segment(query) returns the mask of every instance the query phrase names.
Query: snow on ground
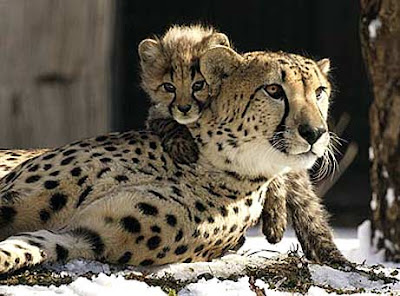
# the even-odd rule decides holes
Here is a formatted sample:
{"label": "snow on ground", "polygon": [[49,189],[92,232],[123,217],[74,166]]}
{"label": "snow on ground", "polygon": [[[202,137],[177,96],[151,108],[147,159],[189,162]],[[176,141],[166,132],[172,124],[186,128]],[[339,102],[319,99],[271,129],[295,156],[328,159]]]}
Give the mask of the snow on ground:
{"label": "snow on ground", "polygon": [[[113,268],[106,264],[77,260],[63,265],[52,265],[48,267],[63,274],[81,275],[89,271],[98,274],[89,279],[80,276],[70,284],[58,287],[28,286],[0,286],[0,295],[42,295],[46,296],[55,295],[82,296],[107,295],[169,295],[159,287],[151,286],[136,280],[126,280],[123,276],[126,272],[115,272]],[[153,274],[158,275],[172,274],[177,279],[184,279],[201,274],[208,270],[212,273],[216,269],[220,268],[219,274],[239,270],[251,260],[256,264],[258,259],[277,256],[298,249],[298,242],[293,232],[289,230],[282,241],[275,245],[269,245],[258,229],[252,229],[247,235],[247,241],[238,253],[247,256],[240,256],[236,254],[230,254],[221,259],[208,263],[174,264],[154,269]],[[352,292],[352,295],[400,295],[400,283],[388,284],[380,280],[372,281],[356,272],[346,272],[315,264],[310,264],[309,268],[313,283],[306,295],[318,296],[322,295],[338,295],[332,289]],[[245,276],[236,281],[230,280],[221,280],[217,278],[203,278],[197,282],[189,284],[178,292],[178,296],[228,295],[252,296],[256,295],[254,289],[264,290],[265,295],[302,295],[298,293],[277,291],[279,283],[272,287],[267,283],[259,279],[250,284],[251,280]],[[335,234],[337,245],[347,258],[356,263],[377,264],[382,264],[383,253],[373,253],[369,246],[370,225],[367,220],[357,229],[336,229]],[[388,263],[383,263],[383,266],[376,269],[377,273],[382,272],[388,276],[397,277],[400,281],[400,264]],[[370,270],[366,266],[364,270]]]}

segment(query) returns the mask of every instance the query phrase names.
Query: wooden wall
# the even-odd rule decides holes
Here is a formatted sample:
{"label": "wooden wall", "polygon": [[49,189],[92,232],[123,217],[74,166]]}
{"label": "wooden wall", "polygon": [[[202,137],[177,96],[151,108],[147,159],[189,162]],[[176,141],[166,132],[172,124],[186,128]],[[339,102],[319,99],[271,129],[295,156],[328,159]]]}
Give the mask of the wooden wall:
{"label": "wooden wall", "polygon": [[110,127],[110,70],[114,15],[114,0],[6,0],[0,2],[0,148],[11,148],[54,147],[73,140],[94,135],[108,131]]}

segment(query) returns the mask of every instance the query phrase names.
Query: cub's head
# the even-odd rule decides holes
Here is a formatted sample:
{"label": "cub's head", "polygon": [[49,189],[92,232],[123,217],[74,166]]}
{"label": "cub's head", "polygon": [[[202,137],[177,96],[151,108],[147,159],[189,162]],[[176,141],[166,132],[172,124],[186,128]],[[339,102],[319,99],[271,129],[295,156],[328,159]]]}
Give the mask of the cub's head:
{"label": "cub's head", "polygon": [[230,46],[227,36],[212,29],[197,25],[195,26],[174,26],[167,31],[161,38],[149,39],[143,40],[139,45],[138,50],[140,58],[142,86],[149,95],[153,103],[167,106],[172,117],[181,124],[188,124],[196,121],[199,117],[209,97],[209,89],[199,69],[199,57],[208,49],[218,45]]}
{"label": "cub's head", "polygon": [[200,69],[210,87],[219,89],[218,97],[211,100],[210,111],[204,118],[212,129],[208,135],[202,137],[207,146],[215,145],[220,158],[222,153],[226,169],[233,168],[241,172],[253,175],[271,175],[290,169],[296,170],[310,168],[318,158],[326,154],[330,139],[327,122],[329,99],[331,87],[327,77],[330,65],[329,60],[324,59],[317,62],[298,55],[279,52],[256,52],[239,55],[230,48],[219,46],[207,51],[200,60]]}

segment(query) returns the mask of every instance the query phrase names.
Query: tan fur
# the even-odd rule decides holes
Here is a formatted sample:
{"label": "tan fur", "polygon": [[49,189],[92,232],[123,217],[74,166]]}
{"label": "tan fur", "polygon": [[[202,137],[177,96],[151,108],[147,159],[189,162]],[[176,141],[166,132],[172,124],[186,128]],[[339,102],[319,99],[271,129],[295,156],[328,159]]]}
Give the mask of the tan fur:
{"label": "tan fur", "polygon": [[4,177],[7,174],[13,169],[19,165],[27,160],[42,154],[49,149],[29,149],[31,150],[17,149],[10,150],[6,149],[0,149],[0,178]]}
{"label": "tan fur", "polygon": [[[3,238],[25,230],[31,232],[13,236],[0,243],[0,271],[5,272],[45,261],[62,261],[79,257],[104,260],[110,262],[145,266],[169,263],[211,260],[242,243],[244,232],[260,218],[269,179],[288,170],[302,171],[312,165],[318,156],[311,153],[299,154],[308,147],[296,132],[299,124],[325,123],[328,106],[328,96],[318,103],[311,90],[328,83],[314,62],[310,62],[310,76],[292,73],[293,59],[308,62],[300,56],[263,52],[240,56],[225,46],[208,50],[200,60],[201,71],[209,82],[215,80],[215,76],[222,73],[219,93],[195,124],[189,125],[190,132],[200,146],[199,162],[190,166],[176,164],[163,149],[160,138],[151,132],[135,132],[117,133],[77,142],[46,153],[21,165],[0,181],[0,232]],[[309,211],[318,214],[314,231],[298,231],[306,254],[312,253],[323,262],[346,262],[335,246],[318,201],[308,204],[298,199],[304,189],[313,191],[305,184],[296,189],[297,194],[287,200],[291,211]],[[285,111],[285,105],[265,94],[265,86],[277,83],[284,86],[291,112],[287,116],[288,133],[282,136],[289,152],[284,153],[270,143]],[[313,153],[324,153],[327,143],[322,136],[313,146],[319,146]],[[215,68],[214,57],[225,56],[219,68]],[[287,70],[288,79],[286,83],[281,79],[281,69]],[[317,114],[307,114],[305,110],[321,112]],[[44,170],[46,164],[52,164],[52,169]],[[305,226],[301,220],[294,228]],[[286,59],[292,63],[281,63],[280,59]],[[28,171],[37,164],[36,172]]]}

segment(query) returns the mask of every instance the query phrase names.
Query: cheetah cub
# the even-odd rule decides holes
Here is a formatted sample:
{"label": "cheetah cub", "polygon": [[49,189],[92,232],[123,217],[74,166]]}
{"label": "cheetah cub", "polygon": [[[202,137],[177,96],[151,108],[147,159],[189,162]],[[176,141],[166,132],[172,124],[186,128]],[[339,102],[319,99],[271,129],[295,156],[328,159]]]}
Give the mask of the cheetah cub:
{"label": "cheetah cub", "polygon": [[187,164],[195,162],[198,158],[198,147],[185,125],[197,121],[203,110],[207,107],[210,94],[210,90],[199,68],[199,57],[208,49],[218,45],[230,46],[230,42],[227,36],[210,27],[206,27],[199,25],[173,26],[160,38],[146,39],[139,44],[138,49],[140,60],[142,86],[149,96],[152,104],[147,121],[148,128],[161,136],[165,150],[178,162]]}

